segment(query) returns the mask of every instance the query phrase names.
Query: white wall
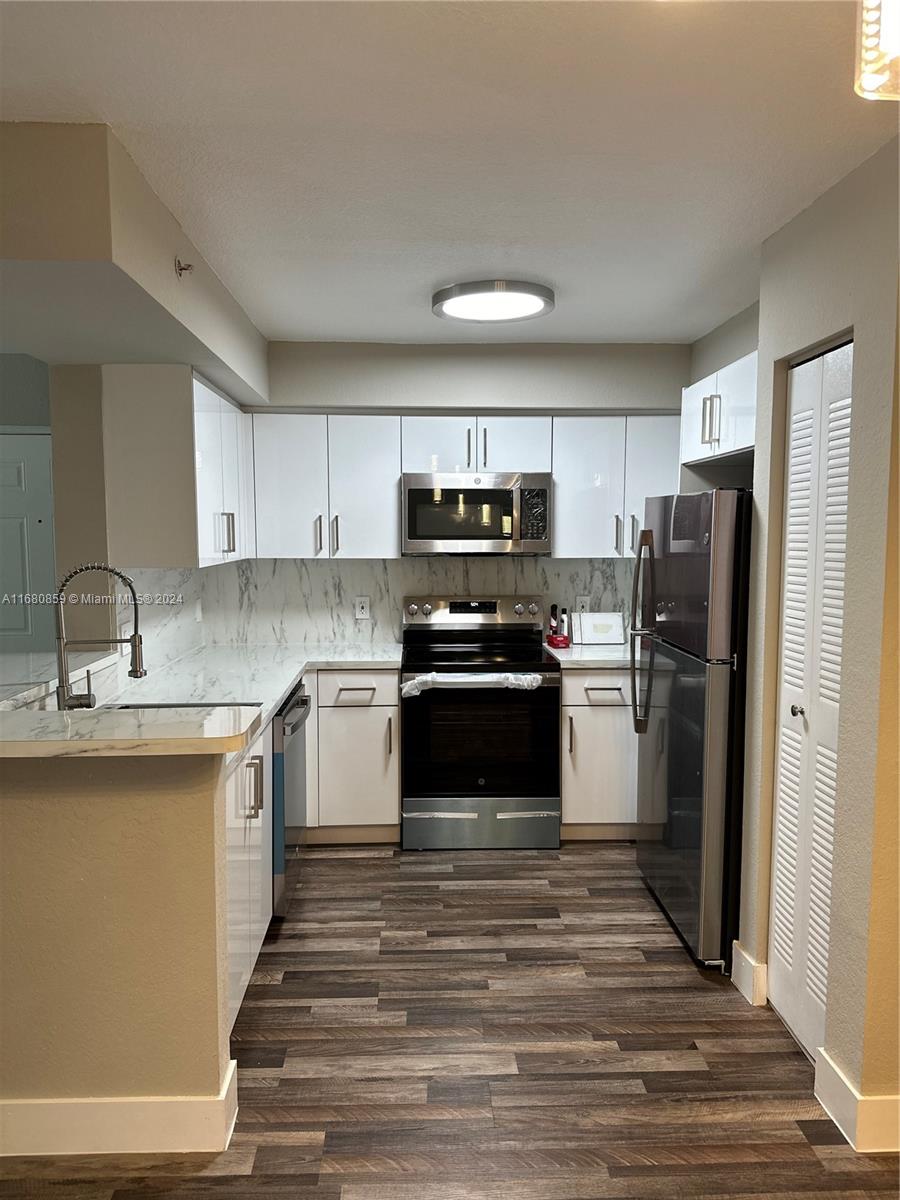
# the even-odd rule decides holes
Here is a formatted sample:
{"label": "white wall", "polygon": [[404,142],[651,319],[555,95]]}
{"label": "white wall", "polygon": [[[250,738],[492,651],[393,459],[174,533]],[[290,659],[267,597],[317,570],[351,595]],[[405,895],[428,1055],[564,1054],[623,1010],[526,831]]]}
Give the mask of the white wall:
{"label": "white wall", "polygon": [[46,363],[25,354],[0,354],[0,425],[50,429],[49,403],[49,371]]}
{"label": "white wall", "polygon": [[301,407],[337,410],[374,408],[479,411],[514,409],[582,412],[589,409],[655,411],[679,410],[682,390],[689,378],[690,347],[686,345],[543,344],[463,345],[402,345],[363,343],[320,343],[274,342],[269,345],[270,404],[274,407]]}

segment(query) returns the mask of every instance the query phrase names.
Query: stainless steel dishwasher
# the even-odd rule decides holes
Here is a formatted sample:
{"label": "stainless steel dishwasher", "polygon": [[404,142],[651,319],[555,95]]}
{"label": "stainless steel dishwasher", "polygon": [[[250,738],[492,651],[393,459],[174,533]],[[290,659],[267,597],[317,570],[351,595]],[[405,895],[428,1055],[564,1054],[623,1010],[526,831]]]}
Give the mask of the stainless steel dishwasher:
{"label": "stainless steel dishwasher", "polygon": [[311,700],[301,680],[273,720],[273,910],[275,915],[284,917],[288,901],[285,885],[286,851],[285,826],[306,826],[306,735],[305,726],[311,711]]}

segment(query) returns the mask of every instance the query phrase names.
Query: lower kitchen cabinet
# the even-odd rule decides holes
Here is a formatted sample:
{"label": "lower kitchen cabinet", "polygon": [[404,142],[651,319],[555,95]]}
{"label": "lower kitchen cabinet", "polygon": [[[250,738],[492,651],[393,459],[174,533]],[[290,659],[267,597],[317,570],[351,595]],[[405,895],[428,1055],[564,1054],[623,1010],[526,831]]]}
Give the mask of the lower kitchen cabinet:
{"label": "lower kitchen cabinet", "polygon": [[256,740],[232,768],[225,784],[226,826],[226,889],[229,1025],[233,1024],[241,1003],[272,915],[272,742],[270,726]]}
{"label": "lower kitchen cabinet", "polygon": [[321,696],[318,717],[319,792],[319,824],[323,826],[399,824],[399,708],[395,706],[373,706],[321,707]]}
{"label": "lower kitchen cabinet", "polygon": [[636,823],[637,819],[637,735],[634,730],[630,708],[624,704],[563,705],[562,714],[562,751],[561,756],[562,820],[564,824],[585,824]]}

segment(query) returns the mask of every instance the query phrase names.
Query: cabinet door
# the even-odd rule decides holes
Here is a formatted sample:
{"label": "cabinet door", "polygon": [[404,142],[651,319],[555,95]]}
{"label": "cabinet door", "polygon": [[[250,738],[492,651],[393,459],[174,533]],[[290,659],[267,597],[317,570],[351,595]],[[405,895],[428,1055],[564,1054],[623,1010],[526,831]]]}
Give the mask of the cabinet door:
{"label": "cabinet door", "polygon": [[251,969],[250,954],[250,927],[248,869],[248,812],[250,792],[249,774],[243,761],[227,777],[225,785],[226,909],[227,937],[229,1026],[233,1025],[248,983]]}
{"label": "cabinet door", "polygon": [[395,824],[399,822],[399,767],[398,708],[394,706],[372,707],[320,708],[318,712],[319,740],[319,825],[354,825]]}
{"label": "cabinet door", "polygon": [[462,472],[474,470],[476,463],[476,418],[464,416],[414,416],[401,418],[402,456],[402,472],[407,473]]}
{"label": "cabinet door", "polygon": [[679,479],[679,447],[680,419],[674,414],[670,416],[629,416],[626,420],[625,517],[625,557],[634,557],[638,536],[644,520],[644,504],[646,497],[678,493]]}
{"label": "cabinet door", "polygon": [[682,390],[682,398],[680,448],[680,463],[694,462],[707,457],[714,451],[709,439],[709,428],[711,420],[711,404],[710,397],[715,393],[716,377],[710,376]]}
{"label": "cabinet door", "polygon": [[319,415],[295,414],[253,414],[253,427],[257,557],[262,558],[328,558],[328,440],[327,417]]}
{"label": "cabinet door", "polygon": [[630,709],[627,705],[611,706],[564,706],[562,712],[562,823],[633,823],[637,821],[637,736],[633,727]]}
{"label": "cabinet door", "polygon": [[200,380],[195,378],[193,388],[196,495],[199,566],[215,565],[225,560],[225,526],[223,496],[223,482],[221,398]]}
{"label": "cabinet door", "polygon": [[552,465],[552,419],[548,417],[479,417],[477,423],[477,452],[475,458],[475,468],[495,473],[515,471],[528,472],[550,472]]}
{"label": "cabinet door", "polygon": [[235,407],[226,401],[220,400],[222,459],[224,538],[224,557],[228,562],[243,557],[242,536],[243,529],[242,492],[243,474],[241,468],[242,441],[241,428],[243,414]]}
{"label": "cabinet door", "polygon": [[341,558],[400,558],[400,418],[391,416],[348,416],[328,416],[328,443],[331,556]]}
{"label": "cabinet door", "polygon": [[613,416],[553,418],[553,470],[554,484],[553,529],[553,558],[617,557],[622,553],[625,461],[625,418]]}
{"label": "cabinet door", "polygon": [[272,804],[272,747],[271,726],[269,726],[251,747],[245,768],[250,775],[251,801],[248,812],[247,828],[248,868],[249,954],[251,972],[254,965],[273,913]]}
{"label": "cabinet door", "polygon": [[238,528],[238,557],[243,558],[253,558],[257,556],[256,543],[255,488],[253,454],[253,419],[250,413],[241,413],[239,429],[239,452],[240,506],[241,519]]}
{"label": "cabinet door", "polygon": [[714,402],[713,434],[714,438],[713,449],[717,455],[754,447],[755,439],[757,370],[757,352],[753,352],[720,370],[717,375],[715,394],[719,397]]}

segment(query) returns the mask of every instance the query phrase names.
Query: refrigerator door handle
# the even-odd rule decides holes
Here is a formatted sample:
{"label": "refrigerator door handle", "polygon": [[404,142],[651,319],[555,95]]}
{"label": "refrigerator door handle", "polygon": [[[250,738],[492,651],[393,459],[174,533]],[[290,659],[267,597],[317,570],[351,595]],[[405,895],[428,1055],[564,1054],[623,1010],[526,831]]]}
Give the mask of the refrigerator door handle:
{"label": "refrigerator door handle", "polygon": [[636,733],[643,734],[647,732],[649,725],[655,649],[655,644],[651,639],[649,647],[649,655],[646,673],[646,695],[644,712],[640,712],[637,674],[636,651],[638,639],[641,635],[640,631],[632,631],[630,637],[630,665],[631,707],[633,726]]}
{"label": "refrigerator door handle", "polygon": [[[652,626],[644,627],[638,624],[639,611],[638,606],[640,582],[645,561],[647,562],[648,577],[647,609],[652,614],[654,607],[654,551],[652,530],[642,529],[638,538],[632,584],[631,629],[632,634],[652,635],[656,632]],[[645,560],[643,553],[645,547],[649,551]]]}

